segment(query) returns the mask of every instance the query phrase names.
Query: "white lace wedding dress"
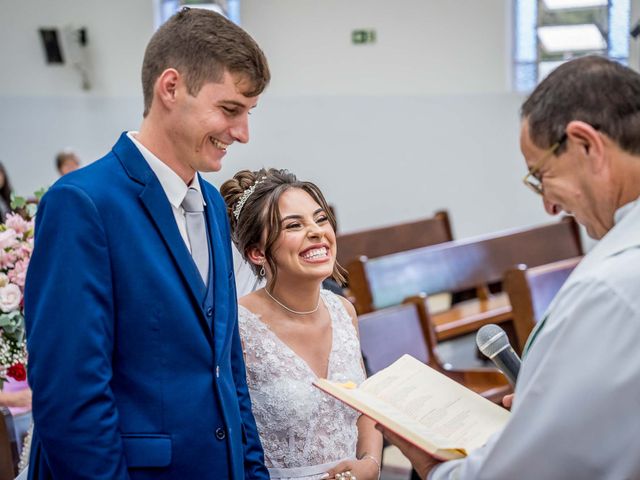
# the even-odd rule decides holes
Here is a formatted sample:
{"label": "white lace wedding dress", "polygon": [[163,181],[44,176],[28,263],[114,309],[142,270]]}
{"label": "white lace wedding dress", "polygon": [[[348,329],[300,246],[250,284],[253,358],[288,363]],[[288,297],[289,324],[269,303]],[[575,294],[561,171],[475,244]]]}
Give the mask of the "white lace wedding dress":
{"label": "white lace wedding dress", "polygon": [[[355,458],[357,438],[356,422],[359,416],[357,412],[317,389],[312,383],[317,377],[305,361],[297,355],[272,332],[258,316],[240,305],[239,312],[239,325],[245,355],[248,384],[251,396],[253,409],[265,454],[265,463],[268,468],[272,479],[319,479],[327,470],[340,461]],[[340,382],[353,381],[359,384],[366,378],[362,368],[359,342],[351,319],[340,299],[331,292],[322,289],[321,298],[331,315],[332,323],[332,345],[329,361],[327,379]]]}

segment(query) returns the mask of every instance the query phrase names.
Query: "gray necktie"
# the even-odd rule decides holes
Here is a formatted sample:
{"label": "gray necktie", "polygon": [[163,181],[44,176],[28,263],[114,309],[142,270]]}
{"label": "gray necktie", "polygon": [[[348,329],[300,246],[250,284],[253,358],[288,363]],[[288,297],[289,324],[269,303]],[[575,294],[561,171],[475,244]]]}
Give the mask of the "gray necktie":
{"label": "gray necktie", "polygon": [[209,253],[204,213],[203,200],[200,192],[193,188],[189,188],[182,204],[185,214],[187,234],[191,248],[191,255],[206,286],[208,282],[209,260]]}

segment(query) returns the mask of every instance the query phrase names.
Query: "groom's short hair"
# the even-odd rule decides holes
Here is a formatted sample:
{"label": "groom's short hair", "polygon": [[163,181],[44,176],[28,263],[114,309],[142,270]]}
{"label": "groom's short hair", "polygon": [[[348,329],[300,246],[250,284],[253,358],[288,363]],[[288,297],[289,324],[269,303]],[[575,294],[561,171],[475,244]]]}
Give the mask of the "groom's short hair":
{"label": "groom's short hair", "polygon": [[159,76],[168,68],[174,68],[184,76],[188,92],[195,97],[206,82],[222,83],[225,70],[238,77],[234,79],[245,88],[244,95],[250,98],[259,95],[266,87],[270,80],[270,73],[265,55],[255,41],[242,29],[222,15],[209,10],[185,7],[173,16],[155,32],[146,48],[142,69],[142,81],[144,100],[144,117],[148,114],[152,104],[154,85]]}

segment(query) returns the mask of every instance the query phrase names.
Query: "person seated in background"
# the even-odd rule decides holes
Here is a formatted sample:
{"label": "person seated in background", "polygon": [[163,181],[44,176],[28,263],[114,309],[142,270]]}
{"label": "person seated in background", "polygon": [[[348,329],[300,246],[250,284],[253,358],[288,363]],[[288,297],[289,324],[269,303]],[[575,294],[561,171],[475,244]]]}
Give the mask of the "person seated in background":
{"label": "person seated in background", "polygon": [[640,418],[637,413],[640,394],[640,284],[638,277],[640,264],[640,74],[618,63],[599,56],[586,56],[564,63],[546,77],[522,105],[520,144],[529,171],[523,182],[540,196],[548,214],[571,213],[598,243],[585,257],[567,280],[528,339],[512,402],[512,411],[509,423],[484,446],[463,459],[441,463],[390,432],[385,433],[388,439],[399,446],[423,478],[432,480],[451,479],[535,480],[540,479],[640,479]]}
{"label": "person seated in background", "polygon": [[56,155],[56,167],[60,175],[63,176],[71,172],[80,168],[80,161],[76,153],[70,150],[64,150]]}
{"label": "person seated in background", "polygon": [[313,183],[301,181],[285,170],[263,169],[258,171],[242,170],[221,186],[221,193],[226,203],[235,245],[257,275],[265,280],[267,285],[239,299],[239,324],[247,371],[247,379],[258,429],[265,453],[265,463],[272,479],[303,478],[307,480],[325,478],[375,480],[379,477],[382,440],[372,421],[314,387],[311,383],[319,377],[341,382],[362,382],[365,378],[357,330],[357,320],[354,308],[347,300],[321,287],[328,276],[342,282],[344,278],[336,261],[335,221],[320,190]]}
{"label": "person seated in background", "polygon": [[4,222],[6,215],[12,211],[11,206],[11,197],[13,190],[4,165],[0,161],[0,223]]}

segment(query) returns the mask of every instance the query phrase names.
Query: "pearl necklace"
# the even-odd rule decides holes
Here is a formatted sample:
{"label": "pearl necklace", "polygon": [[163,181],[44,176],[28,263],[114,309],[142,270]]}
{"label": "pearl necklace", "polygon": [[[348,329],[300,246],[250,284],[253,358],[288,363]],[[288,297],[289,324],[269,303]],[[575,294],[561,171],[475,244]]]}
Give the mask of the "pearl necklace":
{"label": "pearl necklace", "polygon": [[297,311],[290,308],[283,304],[270,293],[267,288],[264,288],[265,293],[276,303],[281,307],[291,313],[298,315],[306,315],[315,313],[319,309],[320,301],[320,296],[318,297],[318,301],[316,307],[309,311]]}

